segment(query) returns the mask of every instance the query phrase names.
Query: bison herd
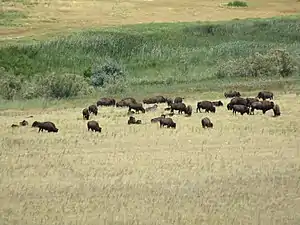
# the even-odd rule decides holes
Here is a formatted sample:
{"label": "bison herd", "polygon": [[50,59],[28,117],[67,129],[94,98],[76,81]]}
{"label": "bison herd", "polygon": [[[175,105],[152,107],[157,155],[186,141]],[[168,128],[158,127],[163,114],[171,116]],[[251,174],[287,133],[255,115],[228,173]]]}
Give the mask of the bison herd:
{"label": "bison herd", "polygon": [[[88,120],[87,125],[87,131],[101,132],[102,130],[98,122],[94,120],[90,120],[90,115],[92,114],[96,116],[98,115],[98,107],[110,106],[128,108],[128,112],[129,118],[127,122],[128,125],[138,124],[142,124],[141,120],[135,118],[132,114],[141,113],[152,112],[157,110],[159,104],[167,104],[165,111],[162,115],[151,119],[149,123],[159,123],[160,127],[176,128],[176,124],[171,117],[174,115],[174,111],[178,113],[178,115],[184,114],[189,118],[192,114],[193,110],[191,105],[187,105],[183,102],[184,98],[180,97],[173,99],[161,96],[154,96],[156,97],[147,98],[142,101],[142,103],[131,97],[125,98],[117,102],[112,98],[102,98],[95,104],[83,109],[82,112],[83,119]],[[241,97],[240,92],[235,91],[232,91],[224,93],[225,98],[231,98],[230,101],[227,105],[227,110],[232,111],[233,114],[239,113],[242,115],[246,114],[253,115],[255,110],[261,110],[263,114],[272,109],[275,117],[280,116],[280,107],[272,101],[274,96],[272,92],[266,91],[260,91],[256,97]],[[202,109],[207,113],[216,113],[216,107],[220,107],[223,106],[222,101],[211,101],[205,100],[203,101],[197,102],[196,109],[196,113],[201,112]],[[49,121],[43,122],[34,121],[31,127],[35,127],[39,128],[38,132],[45,130],[49,132],[58,132],[59,129],[56,127],[54,123]],[[209,118],[207,116],[201,120],[202,128],[213,128],[213,124]],[[11,127],[27,126],[28,122],[24,120],[17,125],[13,123]],[[143,107],[148,104],[155,104],[145,108]],[[170,110],[170,113],[165,112]]]}

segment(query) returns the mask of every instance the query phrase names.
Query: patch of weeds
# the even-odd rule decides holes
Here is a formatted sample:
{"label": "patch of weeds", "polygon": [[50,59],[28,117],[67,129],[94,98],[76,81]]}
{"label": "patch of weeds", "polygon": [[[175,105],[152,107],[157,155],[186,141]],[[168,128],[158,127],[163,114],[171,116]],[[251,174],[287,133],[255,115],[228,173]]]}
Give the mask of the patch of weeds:
{"label": "patch of weeds", "polygon": [[247,2],[241,1],[235,1],[227,3],[227,6],[232,7],[248,7],[248,6]]}
{"label": "patch of weeds", "polygon": [[27,18],[27,16],[24,12],[20,11],[12,10],[8,10],[10,11],[5,11],[1,13],[0,14],[0,26],[10,26],[17,25],[15,20]]}

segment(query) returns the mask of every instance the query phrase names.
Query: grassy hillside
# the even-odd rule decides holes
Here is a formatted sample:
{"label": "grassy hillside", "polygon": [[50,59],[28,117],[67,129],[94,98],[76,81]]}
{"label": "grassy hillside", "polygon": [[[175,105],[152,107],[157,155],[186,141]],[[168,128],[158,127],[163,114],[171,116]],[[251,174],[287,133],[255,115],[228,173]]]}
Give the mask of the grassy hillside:
{"label": "grassy hillside", "polygon": [[[211,90],[219,89],[215,82],[238,80],[277,79],[281,77],[293,77],[299,75],[296,68],[300,51],[299,36],[300,30],[299,17],[239,20],[229,22],[209,23],[191,23],[151,24],[128,26],[76,33],[71,35],[34,43],[3,46],[0,50],[0,64],[6,72],[4,77],[6,86],[2,87],[2,91],[10,91],[11,86],[16,90],[6,95],[9,96],[28,98],[39,97],[47,91],[50,97],[69,97],[91,93],[93,89],[89,88],[94,81],[111,94],[119,94],[130,91],[141,92],[148,88],[156,90],[183,85],[190,88],[197,88],[197,84],[210,83],[204,87]],[[112,74],[108,71],[107,66],[111,69],[122,71],[121,77],[116,75],[112,81]],[[62,89],[67,85],[72,86],[73,90],[63,90],[57,93],[56,89]],[[281,49],[285,51],[279,55],[275,52],[268,53],[273,49]],[[103,79],[109,81],[109,85],[102,84]],[[279,72],[286,69],[286,73]],[[9,83],[13,79],[15,84]],[[260,52],[262,55],[253,55]]]}

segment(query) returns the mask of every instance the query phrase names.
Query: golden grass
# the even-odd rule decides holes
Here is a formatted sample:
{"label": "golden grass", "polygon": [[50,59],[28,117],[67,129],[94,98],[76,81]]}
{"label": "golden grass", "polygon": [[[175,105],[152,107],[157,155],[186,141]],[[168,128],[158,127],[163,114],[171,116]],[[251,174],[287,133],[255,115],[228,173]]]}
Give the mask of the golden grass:
{"label": "golden grass", "polygon": [[28,13],[28,18],[16,20],[23,26],[14,27],[6,26],[0,26],[0,33],[2,40],[34,36],[36,38],[47,35],[64,32],[75,29],[81,29],[85,28],[129,24],[156,22],[198,21],[208,21],[229,20],[237,18],[254,18],[259,17],[263,18],[282,15],[295,14],[300,12],[300,4],[295,0],[256,0],[248,1],[249,8],[231,8],[225,7],[221,4],[226,2],[218,0],[184,0],[180,1],[168,0],[129,0],[123,1],[83,0],[79,1],[61,0],[40,0],[36,1],[28,0],[26,4],[16,3],[9,1],[2,2],[2,11],[13,10],[19,10]]}
{"label": "golden grass", "polygon": [[[300,193],[299,186],[300,164],[299,132],[300,126],[300,97],[293,94],[279,95],[275,93],[275,102],[281,106],[282,116],[273,119],[271,110],[264,115],[260,112],[253,116],[245,115],[234,116],[224,107],[217,108],[216,114],[194,113],[191,118],[176,115],[172,118],[177,124],[177,129],[160,129],[158,124],[150,124],[150,119],[160,115],[166,105],[162,104],[157,112],[135,115],[143,121],[144,125],[127,125],[126,109],[112,108],[101,108],[98,116],[91,118],[99,121],[104,131],[100,134],[87,131],[86,122],[81,119],[82,107],[61,110],[29,111],[2,111],[0,115],[0,141],[1,145],[0,170],[0,224],[167,224],[281,224],[299,224]],[[18,122],[27,119],[31,125],[34,120],[52,120],[59,129],[59,133],[39,133],[32,127],[10,128],[10,124]],[[202,129],[200,121],[207,115],[214,124],[214,129]],[[204,99],[185,96],[187,104],[191,104],[195,110],[196,101]],[[32,114],[33,118],[25,118]]]}

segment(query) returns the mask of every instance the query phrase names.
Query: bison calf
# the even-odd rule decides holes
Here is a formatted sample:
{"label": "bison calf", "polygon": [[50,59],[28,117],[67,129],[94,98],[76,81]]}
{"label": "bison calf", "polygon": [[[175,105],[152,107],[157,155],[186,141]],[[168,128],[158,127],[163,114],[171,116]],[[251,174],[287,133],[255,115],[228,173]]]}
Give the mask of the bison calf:
{"label": "bison calf", "polygon": [[89,118],[90,114],[89,111],[86,107],[84,110],[83,108],[82,115],[83,113],[83,118],[86,118],[84,119],[89,120]]}
{"label": "bison calf", "polygon": [[88,121],[87,126],[89,132],[89,130],[93,131],[98,132],[100,133],[102,130],[102,128],[100,127],[98,122],[93,120],[94,121]]}
{"label": "bison calf", "polygon": [[38,133],[39,132],[41,131],[43,132],[45,130],[49,132],[58,132],[58,130],[53,122],[48,122],[50,121],[45,122],[41,122],[35,121],[32,125],[32,127],[38,127],[39,129]]}
{"label": "bison calf", "polygon": [[163,118],[159,120],[160,124],[160,128],[161,127],[167,126],[167,128],[171,128],[170,127],[175,129],[176,127],[176,123],[170,118]]}
{"label": "bison calf", "polygon": [[206,117],[201,120],[202,126],[203,128],[207,128],[205,127],[209,128],[213,128],[213,124],[208,117]]}

